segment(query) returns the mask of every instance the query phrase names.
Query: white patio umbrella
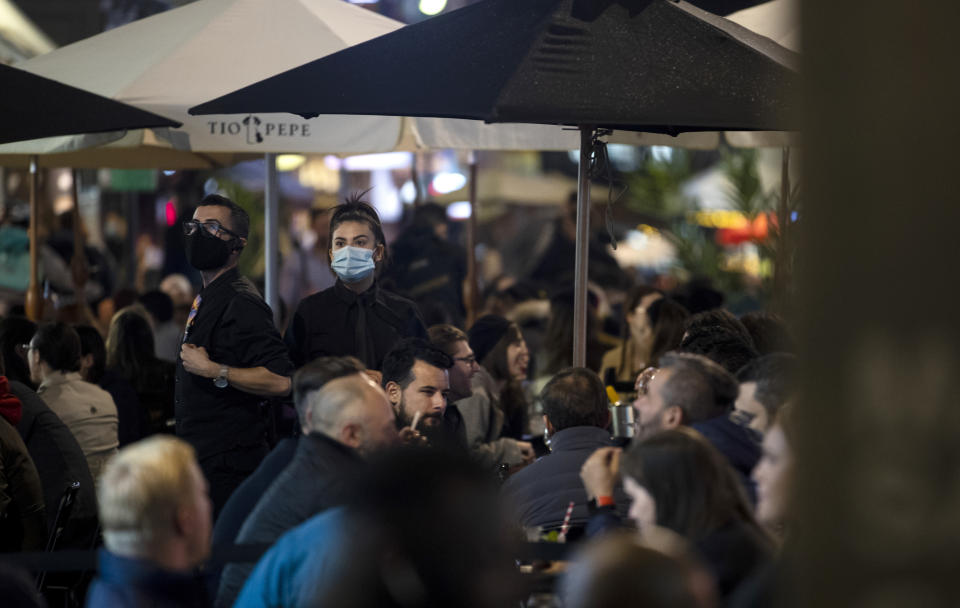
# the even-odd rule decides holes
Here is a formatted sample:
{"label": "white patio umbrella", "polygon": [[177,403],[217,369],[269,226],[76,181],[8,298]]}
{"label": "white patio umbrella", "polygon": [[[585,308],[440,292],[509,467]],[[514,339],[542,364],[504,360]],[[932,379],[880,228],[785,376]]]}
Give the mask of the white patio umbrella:
{"label": "white patio umbrella", "polygon": [[[284,114],[190,116],[189,107],[315,59],[400,28],[403,24],[340,0],[201,0],[103,33],[21,63],[18,67],[168,116],[183,123],[182,128],[138,130],[106,134],[51,138],[0,146],[0,165],[26,166],[34,155],[40,166],[139,168],[210,168],[272,153],[326,153],[349,154],[431,148],[521,150],[569,150],[579,146],[579,133],[548,125],[490,125],[468,120],[374,116],[323,116],[310,120]],[[275,176],[267,176],[267,300],[276,310],[277,218]],[[618,141],[640,145],[672,145],[675,138],[638,133],[618,133]],[[711,135],[689,134],[683,137],[684,146],[711,147]]]}
{"label": "white patio umbrella", "polygon": [[747,8],[728,15],[726,18],[767,37],[785,47],[797,52],[801,52],[800,27],[800,0],[774,0]]}
{"label": "white patio umbrella", "polygon": [[[800,52],[800,0],[774,0],[729,14],[727,19],[768,38],[793,51]],[[796,146],[799,141],[799,134],[794,132],[741,132],[733,131],[724,133],[724,141],[735,147],[751,148],[764,147],[784,147]]]}
{"label": "white patio umbrella", "polygon": [[[190,116],[186,110],[193,105],[402,27],[402,23],[339,0],[201,0],[103,33],[18,64],[20,68],[176,119],[184,124],[176,129],[48,139],[0,147],[0,164],[9,164],[31,154],[53,155],[39,162],[78,167],[140,167],[175,168],[178,151],[229,159],[233,155],[261,155],[265,153],[323,153],[354,154],[419,148],[558,150],[577,148],[577,133],[546,125],[490,125],[468,120],[413,119],[379,116],[324,116],[309,120],[284,114]],[[622,141],[669,145],[674,139],[626,134]],[[179,159],[191,166],[204,166],[203,160]]]}

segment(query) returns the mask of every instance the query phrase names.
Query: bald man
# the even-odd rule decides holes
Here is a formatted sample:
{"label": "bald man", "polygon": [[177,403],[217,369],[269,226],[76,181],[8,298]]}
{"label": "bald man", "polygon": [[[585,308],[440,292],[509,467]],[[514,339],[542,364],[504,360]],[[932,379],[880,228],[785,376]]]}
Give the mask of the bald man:
{"label": "bald man", "polygon": [[[266,492],[244,524],[236,540],[237,544],[274,542],[285,532],[321,512],[344,502],[346,485],[364,465],[364,458],[377,450],[396,444],[399,440],[394,413],[384,391],[364,373],[353,373],[322,384],[312,377],[316,372],[308,365],[298,371],[293,380],[295,395],[304,387],[323,385],[318,390],[308,391],[302,396],[301,412],[305,435],[300,441],[293,459]],[[224,569],[215,605],[231,607],[255,564],[233,563]]]}

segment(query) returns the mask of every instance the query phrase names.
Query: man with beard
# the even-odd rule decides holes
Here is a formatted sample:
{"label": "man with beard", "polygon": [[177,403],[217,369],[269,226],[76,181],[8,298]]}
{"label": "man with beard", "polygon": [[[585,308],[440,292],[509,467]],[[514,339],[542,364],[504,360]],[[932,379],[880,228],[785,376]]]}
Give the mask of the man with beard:
{"label": "man with beard", "polygon": [[451,325],[435,325],[427,329],[431,344],[452,358],[453,364],[449,371],[450,399],[463,419],[467,443],[474,457],[486,467],[495,468],[501,464],[515,465],[528,464],[534,460],[533,446],[528,442],[500,436],[503,423],[503,413],[492,401],[484,389],[473,390],[473,380],[480,370],[480,366],[470,345],[466,333]]}
{"label": "man with beard", "polygon": [[755,498],[755,485],[750,476],[761,455],[761,448],[752,431],[734,421],[730,416],[740,390],[737,380],[720,365],[707,357],[690,353],[671,351],[661,357],[659,368],[645,370],[637,379],[638,396],[632,405],[635,412],[635,439],[640,440],[653,436],[660,431],[688,425],[703,435],[729,462],[738,475],[752,502]]}
{"label": "man with beard", "polygon": [[398,427],[411,426],[421,432],[431,446],[466,450],[466,435],[462,418],[456,407],[447,403],[450,391],[449,370],[453,365],[453,360],[444,352],[417,338],[410,338],[402,341],[386,355],[382,367],[382,382],[388,398],[396,414]]}
{"label": "man with beard", "polygon": [[250,221],[248,214],[231,200],[218,195],[209,195],[199,202],[192,220],[184,223],[187,260],[202,273],[203,288],[194,301],[187,323],[176,371],[175,405],[176,433],[195,448],[200,466],[209,484],[216,515],[236,487],[253,471],[268,452],[266,419],[261,407],[267,399],[289,394],[291,365],[287,350],[273,322],[271,311],[251,282],[238,274],[238,258],[246,244]]}

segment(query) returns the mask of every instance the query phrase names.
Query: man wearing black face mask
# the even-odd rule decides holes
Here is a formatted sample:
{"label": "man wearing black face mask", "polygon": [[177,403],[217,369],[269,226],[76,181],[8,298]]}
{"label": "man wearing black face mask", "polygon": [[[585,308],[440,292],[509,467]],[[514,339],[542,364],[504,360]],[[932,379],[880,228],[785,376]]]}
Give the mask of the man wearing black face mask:
{"label": "man wearing black face mask", "polygon": [[289,393],[292,367],[286,348],[273,322],[271,311],[251,282],[238,274],[237,264],[249,230],[249,216],[243,209],[225,197],[210,194],[199,203],[192,220],[184,223],[187,260],[202,273],[203,288],[195,300],[188,319],[176,371],[175,409],[177,434],[194,446],[201,467],[208,481],[216,515],[234,489],[255,469],[267,452],[266,427],[262,406],[265,399]]}

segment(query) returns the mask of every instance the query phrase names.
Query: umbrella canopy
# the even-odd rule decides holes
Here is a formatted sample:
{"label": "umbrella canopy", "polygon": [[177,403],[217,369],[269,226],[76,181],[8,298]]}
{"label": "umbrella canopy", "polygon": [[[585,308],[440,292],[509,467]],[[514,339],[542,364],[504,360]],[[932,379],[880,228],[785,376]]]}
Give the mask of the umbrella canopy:
{"label": "umbrella canopy", "polygon": [[[745,27],[750,30],[767,37],[784,47],[796,52],[800,52],[800,25],[799,0],[771,0],[771,1],[744,9],[728,15],[727,19]],[[789,132],[727,131],[724,135],[725,142],[735,147],[783,147],[799,145],[799,133]]]}
{"label": "umbrella canopy", "polygon": [[[684,2],[664,0],[488,0],[431,19],[318,60],[193,108],[192,114],[231,112],[289,112],[306,116],[327,113],[374,114],[466,118],[486,121],[583,125],[674,134],[685,131],[716,130],[781,130],[797,124],[785,121],[795,115],[796,55],[765,38]],[[311,86],[319,82],[336,82],[336,87]]]}
{"label": "umbrella canopy", "polygon": [[[192,114],[260,112],[291,112],[305,117],[325,113],[374,114],[478,119],[483,121],[576,125],[581,129],[577,232],[574,365],[585,363],[587,258],[586,243],[589,227],[589,170],[597,127],[675,134],[687,131],[742,130],[783,130],[797,127],[797,56],[768,39],[680,0],[486,0],[355,46],[190,109]],[[336,81],[337,87],[315,86]]]}
{"label": "umbrella canopy", "polygon": [[[28,154],[39,154],[39,163],[51,166],[145,168],[202,168],[238,158],[262,157],[264,153],[322,153],[351,154],[425,148],[488,149],[572,149],[579,143],[576,133],[545,126],[506,127],[486,125],[478,121],[424,119],[412,120],[383,116],[325,116],[309,120],[273,113],[193,117],[187,113],[188,107],[400,28],[403,24],[341,0],[200,0],[83,40],[19,64],[23,69],[85,88],[111,98],[175,118],[183,123],[182,128],[150,132],[140,131],[124,136],[59,138],[0,147],[0,164],[24,164]],[[327,81],[324,88],[339,88],[337,81]]]}
{"label": "umbrella canopy", "polygon": [[111,131],[144,127],[178,127],[180,123],[108,98],[12,67],[0,64],[0,89],[5,92],[0,98],[0,142],[5,143],[58,135]]}
{"label": "umbrella canopy", "polygon": [[763,34],[777,43],[793,51],[800,52],[800,0],[773,0],[746,8],[730,14],[726,18],[755,32]]}

